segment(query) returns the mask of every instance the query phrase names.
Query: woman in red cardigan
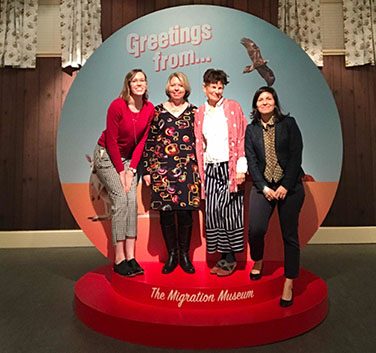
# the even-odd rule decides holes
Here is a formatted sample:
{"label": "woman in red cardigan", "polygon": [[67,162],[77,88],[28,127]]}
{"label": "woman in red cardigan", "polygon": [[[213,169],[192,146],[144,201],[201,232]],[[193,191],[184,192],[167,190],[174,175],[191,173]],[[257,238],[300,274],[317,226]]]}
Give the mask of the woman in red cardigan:
{"label": "woman in red cardigan", "polygon": [[221,70],[209,69],[205,73],[203,79],[203,89],[208,101],[197,109],[195,116],[196,152],[199,170],[202,181],[202,197],[206,199],[205,209],[206,215],[205,221],[207,248],[208,253],[221,252],[221,258],[211,270],[212,274],[219,276],[229,276],[235,269],[237,264],[235,254],[244,250],[243,193],[238,186],[244,182],[247,169],[244,147],[244,136],[247,122],[239,103],[233,100],[225,99],[223,95],[224,87],[228,83],[227,74]]}
{"label": "woman in red cardigan", "polygon": [[144,272],[135,259],[135,242],[137,234],[137,196],[136,192],[137,184],[137,167],[139,163],[154,113],[154,106],[147,99],[147,79],[145,73],[139,69],[135,69],[126,74],[122,91],[119,96],[110,105],[107,112],[106,127],[98,141],[94,154],[94,167],[99,178],[108,192],[112,207],[112,239],[115,250],[114,271],[122,276],[133,276]]}

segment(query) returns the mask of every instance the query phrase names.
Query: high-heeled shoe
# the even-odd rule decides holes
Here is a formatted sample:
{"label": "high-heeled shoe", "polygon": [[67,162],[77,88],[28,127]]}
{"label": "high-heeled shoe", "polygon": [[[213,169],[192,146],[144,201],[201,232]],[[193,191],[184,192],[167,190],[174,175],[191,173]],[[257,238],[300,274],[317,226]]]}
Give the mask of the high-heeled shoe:
{"label": "high-heeled shoe", "polygon": [[284,308],[291,306],[293,303],[293,297],[294,297],[293,293],[293,289],[291,289],[291,299],[289,300],[285,300],[287,299],[280,298],[280,306]]}
{"label": "high-heeled shoe", "polygon": [[252,273],[251,271],[250,275],[250,279],[254,281],[256,280],[260,280],[262,278],[262,274],[261,271],[258,273]]}
{"label": "high-heeled shoe", "polygon": [[255,281],[255,280],[259,280],[263,277],[262,276],[263,265],[262,265],[258,273],[254,273],[252,272],[253,268],[252,269],[250,273],[250,280]]}

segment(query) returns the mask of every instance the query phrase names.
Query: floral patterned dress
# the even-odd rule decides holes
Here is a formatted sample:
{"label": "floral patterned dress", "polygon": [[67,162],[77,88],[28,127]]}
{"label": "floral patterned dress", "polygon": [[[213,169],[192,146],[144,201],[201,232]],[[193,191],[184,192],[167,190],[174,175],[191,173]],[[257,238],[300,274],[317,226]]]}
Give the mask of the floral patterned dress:
{"label": "floral patterned dress", "polygon": [[177,117],[166,110],[162,103],[155,107],[155,116],[151,124],[148,138],[146,142],[143,157],[146,174],[150,174],[151,178],[151,208],[155,210],[162,210],[162,211],[183,209],[188,210],[198,209],[200,201],[200,181],[195,151],[194,122],[194,110],[197,108],[190,103],[185,110]]}

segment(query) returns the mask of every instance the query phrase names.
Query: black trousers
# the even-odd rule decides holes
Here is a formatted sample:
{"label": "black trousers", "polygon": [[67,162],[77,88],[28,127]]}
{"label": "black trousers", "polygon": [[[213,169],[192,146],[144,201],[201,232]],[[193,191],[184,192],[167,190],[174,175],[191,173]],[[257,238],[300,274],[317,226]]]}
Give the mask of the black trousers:
{"label": "black trousers", "polygon": [[300,255],[300,251],[298,233],[298,224],[300,211],[303,204],[305,195],[303,184],[298,184],[294,192],[288,192],[284,200],[278,200],[268,201],[262,192],[253,187],[251,188],[249,215],[250,219],[249,226],[249,240],[252,260],[257,261],[263,259],[264,251],[264,239],[270,219],[277,205],[284,246],[284,276],[291,279],[298,277],[299,273]]}

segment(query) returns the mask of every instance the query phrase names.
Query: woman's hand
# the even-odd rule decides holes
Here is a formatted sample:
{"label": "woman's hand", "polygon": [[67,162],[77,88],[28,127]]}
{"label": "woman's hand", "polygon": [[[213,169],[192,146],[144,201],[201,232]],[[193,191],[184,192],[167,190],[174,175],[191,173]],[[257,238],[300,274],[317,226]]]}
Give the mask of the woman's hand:
{"label": "woman's hand", "polygon": [[149,175],[144,175],[143,177],[144,183],[145,181],[146,186],[150,186],[151,182],[151,176]]}
{"label": "woman's hand", "polygon": [[237,185],[239,185],[243,183],[244,183],[245,179],[245,173],[236,173],[236,181]]}
{"label": "woman's hand", "polygon": [[132,171],[128,170],[126,171],[128,172],[122,171],[119,174],[120,180],[124,190],[126,193],[130,191],[130,190],[134,175]]}
{"label": "woman's hand", "polygon": [[276,199],[279,199],[284,200],[287,194],[288,190],[281,185],[276,189],[275,194]]}
{"label": "woman's hand", "polygon": [[124,189],[127,194],[130,191],[132,183],[134,177],[134,173],[129,169],[128,169],[125,174],[125,184]]}
{"label": "woman's hand", "polygon": [[119,175],[122,186],[125,191],[126,180],[125,182],[125,172],[124,170],[120,172]]}
{"label": "woman's hand", "polygon": [[265,197],[268,201],[272,201],[273,199],[277,199],[275,193],[276,192],[272,189],[266,186],[265,186],[263,190],[263,193]]}

